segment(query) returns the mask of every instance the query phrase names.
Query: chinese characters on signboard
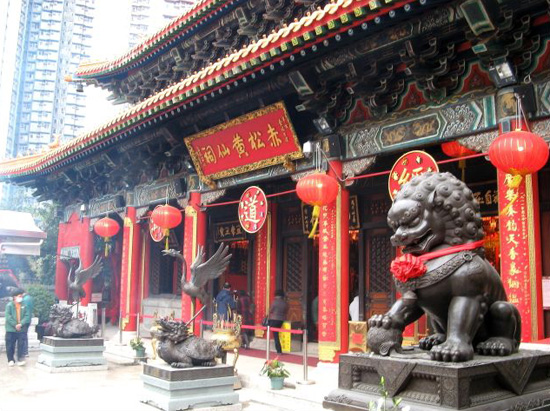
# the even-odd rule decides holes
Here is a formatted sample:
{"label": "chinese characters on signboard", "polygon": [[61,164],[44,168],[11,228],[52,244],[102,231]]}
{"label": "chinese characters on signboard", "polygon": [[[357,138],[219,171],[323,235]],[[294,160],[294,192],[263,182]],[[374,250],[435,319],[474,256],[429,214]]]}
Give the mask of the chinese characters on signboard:
{"label": "chinese characters on signboard", "polygon": [[414,177],[426,172],[438,172],[438,167],[436,162],[430,155],[423,151],[410,151],[399,158],[395,163],[391,170],[388,182],[388,185],[390,196],[393,200],[400,188]]}
{"label": "chinese characters on signboard", "polygon": [[293,160],[303,157],[300,145],[283,102],[279,102],[204,131],[185,139],[189,151],[198,174],[203,180],[218,179]]}
{"label": "chinese characters on signboard", "polygon": [[[514,176],[506,174],[503,178],[499,178],[499,185],[501,208],[499,225],[501,242],[501,268],[502,278],[509,302],[513,303],[522,314],[522,341],[530,341],[532,336],[531,318],[532,310],[531,304],[532,294],[530,288],[533,280],[530,276],[529,246],[528,237],[528,228],[529,220],[527,214],[527,199],[525,183],[521,183],[518,188],[510,184]],[[499,176],[504,173],[498,170]]]}
{"label": "chinese characters on signboard", "polygon": [[215,229],[214,232],[214,241],[217,243],[225,241],[229,241],[242,240],[246,239],[246,234],[241,226],[239,221],[232,221],[228,222],[218,223],[214,224]]}
{"label": "chinese characters on signboard", "polygon": [[470,184],[469,186],[471,189],[474,197],[480,206],[480,210],[482,214],[495,214],[498,210],[498,191],[495,183],[491,183],[487,184],[486,183],[482,184]]}
{"label": "chinese characters on signboard", "polygon": [[158,242],[162,241],[164,238],[164,230],[153,222],[152,219],[149,219],[149,232],[153,241]]}
{"label": "chinese characters on signboard", "polygon": [[259,231],[265,222],[267,215],[267,199],[264,192],[259,187],[251,186],[245,190],[240,199],[238,207],[238,215],[241,226],[247,233],[255,233]]}

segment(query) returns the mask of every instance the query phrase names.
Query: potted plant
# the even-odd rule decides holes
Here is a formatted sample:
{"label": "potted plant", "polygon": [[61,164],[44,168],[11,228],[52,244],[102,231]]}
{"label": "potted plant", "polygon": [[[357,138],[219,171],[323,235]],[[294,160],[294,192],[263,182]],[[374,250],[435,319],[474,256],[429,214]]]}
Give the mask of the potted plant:
{"label": "potted plant", "polygon": [[271,389],[278,390],[282,389],[284,382],[284,378],[289,377],[289,372],[284,368],[284,364],[276,357],[272,360],[266,361],[261,371],[261,375],[267,375],[270,379],[271,385]]}
{"label": "potted plant", "polygon": [[131,340],[130,341],[130,345],[132,349],[136,351],[136,357],[141,358],[145,357],[145,347],[143,343],[143,341],[140,337],[136,337]]}

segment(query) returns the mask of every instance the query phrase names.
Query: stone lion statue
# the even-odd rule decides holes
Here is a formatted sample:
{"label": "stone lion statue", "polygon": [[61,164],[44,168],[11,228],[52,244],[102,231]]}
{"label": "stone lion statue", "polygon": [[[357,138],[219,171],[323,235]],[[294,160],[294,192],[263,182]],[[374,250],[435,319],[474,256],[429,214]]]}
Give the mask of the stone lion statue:
{"label": "stone lion statue", "polygon": [[429,314],[434,333],[422,339],[419,344],[421,349],[430,351],[431,360],[450,362],[459,362],[471,360],[476,352],[483,355],[506,356],[518,351],[521,332],[521,320],[517,308],[508,302],[500,276],[484,257],[482,221],[478,205],[469,187],[449,173],[426,173],[414,178],[402,187],[396,196],[387,217],[388,223],[394,231],[391,241],[393,246],[402,248],[403,255],[392,262],[391,268],[397,288],[403,295],[386,314],[373,316],[369,320],[368,345],[375,353],[387,355],[393,350],[400,352],[404,328],[425,314]]}
{"label": "stone lion statue", "polygon": [[98,326],[91,327],[85,320],[73,318],[72,306],[55,304],[50,308],[50,321],[46,329],[46,335],[51,335],[62,338],[92,338],[98,331]]}
{"label": "stone lion statue", "polygon": [[157,351],[159,357],[175,368],[187,368],[195,366],[216,366],[216,358],[222,358],[225,354],[221,347],[221,344],[205,340],[190,333],[185,323],[173,320],[161,318],[157,320],[157,327],[155,327],[154,336],[159,341]]}

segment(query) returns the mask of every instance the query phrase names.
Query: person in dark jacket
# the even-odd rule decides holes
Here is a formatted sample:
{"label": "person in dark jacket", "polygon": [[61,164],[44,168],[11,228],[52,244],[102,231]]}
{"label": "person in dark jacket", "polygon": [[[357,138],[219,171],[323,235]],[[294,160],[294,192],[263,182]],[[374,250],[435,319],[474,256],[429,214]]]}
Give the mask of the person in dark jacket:
{"label": "person in dark jacket", "polygon": [[218,319],[227,321],[230,320],[228,313],[229,309],[233,312],[236,308],[236,301],[232,292],[231,291],[231,285],[227,282],[225,282],[223,288],[217,295],[215,299],[217,304],[217,309]]}
{"label": "person in dark jacket", "polygon": [[[239,290],[238,295],[237,305],[237,309],[238,313],[242,316],[242,325],[253,325],[253,318],[251,298],[245,290]],[[242,345],[245,349],[249,348],[250,343],[252,336],[252,329],[242,329],[241,331]]]}
{"label": "person in dark jacket", "polygon": [[5,335],[8,364],[10,367],[15,365],[15,350],[17,346],[17,365],[21,366],[25,365],[24,354],[24,345],[23,341],[27,328],[31,321],[31,313],[23,301],[23,290],[18,290],[14,292],[13,300],[8,303],[5,310],[6,326],[5,324],[6,331]]}
{"label": "person in dark jacket", "polygon": [[[285,320],[287,315],[288,309],[288,305],[284,298],[284,291],[280,289],[275,291],[275,298],[270,307],[269,314],[269,326],[271,327],[280,328]],[[279,338],[279,332],[274,331],[273,334],[275,342],[275,347],[278,354],[282,354],[281,344]]]}

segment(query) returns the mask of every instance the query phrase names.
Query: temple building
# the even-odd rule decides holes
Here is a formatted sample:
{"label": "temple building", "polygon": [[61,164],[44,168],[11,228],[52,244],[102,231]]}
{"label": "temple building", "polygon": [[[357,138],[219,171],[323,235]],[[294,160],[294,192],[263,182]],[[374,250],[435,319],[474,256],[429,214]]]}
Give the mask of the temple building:
{"label": "temple building", "polygon": [[[416,150],[431,154],[441,171],[448,171],[468,183],[481,206],[488,260],[499,270],[510,300],[518,306],[523,320],[522,341],[535,341],[550,336],[550,300],[543,296],[543,282],[550,278],[550,164],[511,185],[509,175],[499,171],[487,159],[488,146],[498,135],[521,127],[550,140],[550,10],[547,0],[200,0],[187,12],[115,59],[91,64],[82,64],[72,77],[72,81],[85,82],[111,91],[112,98],[132,104],[127,111],[60,146],[52,146],[49,151],[0,163],[0,180],[35,189],[37,200],[55,200],[64,212],[60,213],[56,294],[60,299],[67,299],[67,266],[60,257],[80,258],[84,267],[105,250],[103,239],[94,233],[94,224],[105,216],[117,220],[120,230],[110,241],[103,273],[88,285],[84,303],[100,302],[114,322],[120,320],[123,331],[136,331],[137,312],[146,316],[175,310],[175,317],[189,320],[201,307],[180,292],[181,275],[190,276],[189,267],[201,245],[212,255],[220,242],[228,244],[233,255],[228,271],[210,286],[211,295],[227,280],[234,289],[250,291],[255,307],[254,324],[260,325],[278,288],[284,289],[293,328],[307,329],[312,340],[319,341],[319,361],[337,362],[340,353],[362,348],[361,330],[350,327],[348,307],[355,295],[359,295],[359,320],[385,312],[397,297],[389,266],[396,250],[390,244],[386,215],[391,204],[391,181],[406,181],[414,169],[401,168],[400,174],[389,172],[401,155]],[[312,233],[312,206],[302,203],[296,194],[296,182],[320,169],[340,181],[336,200],[320,208],[318,231]],[[182,212],[182,223],[166,231],[152,223],[150,215],[157,206],[171,205]],[[239,222],[240,203],[259,215],[246,215],[250,222],[263,213],[262,227],[245,227]],[[429,331],[424,319],[407,329],[407,340],[416,341]],[[166,241],[187,259],[187,273],[176,260],[162,255]],[[253,203],[243,192],[266,195],[266,202]],[[211,306],[198,317],[208,319],[211,315]]]}

